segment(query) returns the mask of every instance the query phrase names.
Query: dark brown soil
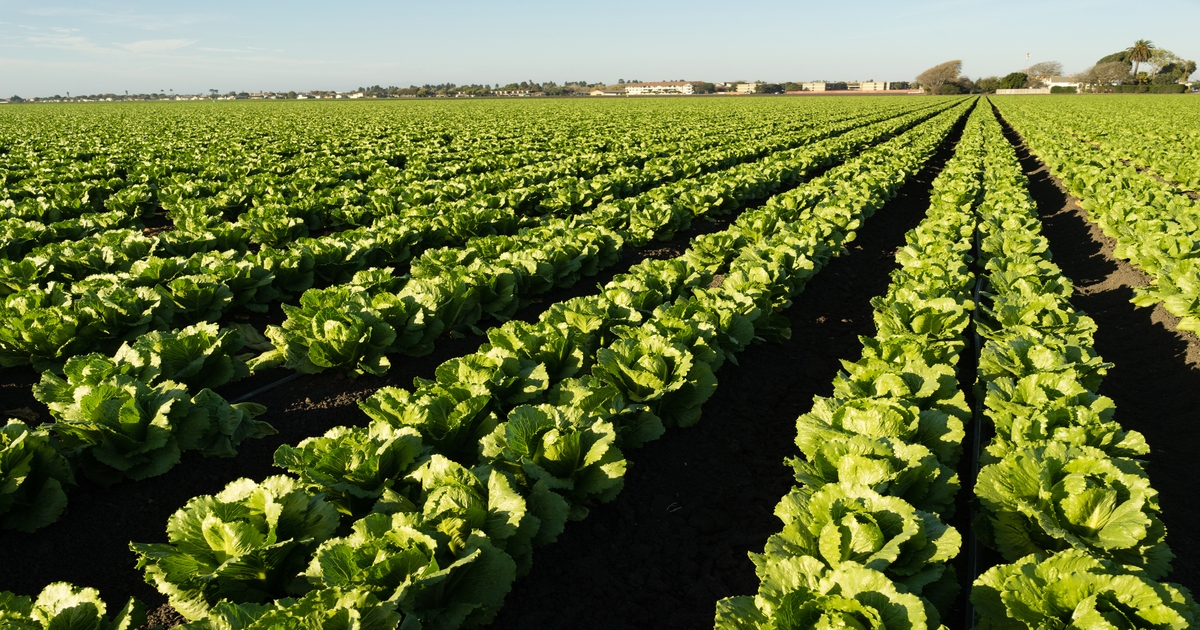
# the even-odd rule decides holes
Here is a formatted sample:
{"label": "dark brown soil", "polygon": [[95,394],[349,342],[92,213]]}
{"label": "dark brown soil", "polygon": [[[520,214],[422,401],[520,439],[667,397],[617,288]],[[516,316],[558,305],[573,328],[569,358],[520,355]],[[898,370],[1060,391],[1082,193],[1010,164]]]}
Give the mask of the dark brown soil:
{"label": "dark brown soil", "polygon": [[930,164],[867,223],[847,254],[831,262],[785,312],[792,325],[792,337],[784,343],[754,346],[738,357],[739,365],[725,365],[718,375],[720,385],[696,427],[670,430],[664,437],[626,455],[631,463],[622,492],[612,503],[595,508],[586,520],[570,524],[556,543],[536,550],[532,572],[517,581],[497,619],[488,627],[497,629],[556,628],[617,630],[625,628],[690,629],[711,627],[718,598],[756,593],[759,583],[747,552],[761,552],[768,536],[782,529],[772,509],[794,484],[790,468],[782,464],[784,457],[795,456],[795,420],[811,408],[813,395],[829,396],[840,359],[856,360],[862,351],[858,336],[875,334],[869,299],[886,291],[896,249],[904,244],[904,234],[923,219],[931,183],[951,154],[959,133],[957,129]]}
{"label": "dark brown soil", "polygon": [[1133,306],[1134,287],[1147,285],[1150,279],[1130,264],[1113,256],[1113,240],[1105,236],[1036,156],[1027,149],[1019,135],[1006,126],[1007,135],[1016,148],[1043,221],[1043,228],[1056,262],[1076,285],[1072,303],[1097,321],[1096,350],[1113,365],[1099,392],[1116,401],[1116,418],[1125,428],[1141,431],[1153,450],[1146,458],[1152,484],[1160,493],[1161,516],[1168,529],[1167,540],[1176,557],[1169,579],[1193,590],[1200,587],[1200,530],[1195,525],[1200,517],[1200,504],[1196,500],[1196,450],[1200,440],[1200,340],[1192,333],[1175,330],[1178,319],[1159,305],[1143,308]]}
{"label": "dark brown soil", "polygon": [[162,628],[169,628],[184,624],[188,621],[169,605],[164,603],[157,608],[147,611],[147,622],[145,627],[150,628],[154,628],[158,626]]}

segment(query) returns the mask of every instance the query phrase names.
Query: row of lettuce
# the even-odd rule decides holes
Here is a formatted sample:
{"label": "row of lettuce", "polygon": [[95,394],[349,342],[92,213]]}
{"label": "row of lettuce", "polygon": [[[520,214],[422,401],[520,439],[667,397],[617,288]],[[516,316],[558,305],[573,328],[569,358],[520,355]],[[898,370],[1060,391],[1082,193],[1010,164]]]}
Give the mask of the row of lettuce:
{"label": "row of lettuce", "polygon": [[[658,202],[659,213],[603,208],[513,235],[472,238],[464,247],[428,250],[411,264],[408,276],[396,277],[389,268],[356,271],[347,284],[305,291],[298,307],[285,306],[286,322],[268,329],[269,343],[247,326],[223,328],[204,322],[168,332],[150,332],[120,346],[114,354],[92,353],[68,359],[61,375],[46,371],[33,394],[48,407],[56,422],[40,429],[10,424],[12,458],[25,449],[38,453],[42,474],[30,475],[3,494],[10,496],[0,508],[0,524],[28,531],[55,521],[66,505],[65,488],[74,482],[74,468],[101,485],[162,474],[180,462],[182,452],[194,450],[206,455],[233,456],[240,441],[275,433],[271,425],[256,419],[265,409],[253,403],[230,404],[214,390],[257,369],[279,365],[310,374],[331,368],[351,375],[383,373],[389,365],[388,354],[424,355],[444,334],[480,333],[479,325],[507,321],[518,307],[556,287],[566,287],[615,263],[627,238],[639,243],[686,227],[694,217],[707,217],[747,206],[928,118],[930,112],[920,112],[867,126],[710,177],[675,183],[672,203]],[[706,236],[694,255],[720,258],[728,242]],[[627,289],[625,301],[634,306],[645,298],[637,286]]]}
{"label": "row of lettuce", "polygon": [[1190,628],[1200,617],[1200,611],[1186,588],[1161,581],[1171,569],[1157,498],[1140,458],[1150,451],[1142,436],[1113,421],[1113,401],[1096,393],[1108,367],[1094,350],[1095,322],[1070,306],[1071,283],[1053,262],[1017,156],[994,119],[988,126],[988,159],[981,216],[981,251],[986,277],[983,310],[977,329],[986,340],[980,357],[978,395],[996,433],[982,457],[975,488],[982,510],[974,526],[982,542],[997,550],[1008,563],[991,568],[976,580],[971,598],[984,628],[1123,627]]}
{"label": "row of lettuce", "polygon": [[[246,226],[226,221],[219,211],[215,214],[202,210],[174,216],[176,230],[145,238],[131,231],[116,231],[77,241],[38,248],[24,259],[20,256],[4,261],[0,291],[7,295],[33,285],[43,287],[51,281],[70,285],[97,276],[118,275],[117,280],[132,280],[134,284],[162,284],[174,278],[228,273],[205,271],[226,262],[246,261],[276,272],[280,267],[297,268],[274,289],[284,297],[315,283],[319,285],[344,282],[358,269],[400,264],[423,249],[459,244],[475,235],[512,234],[521,228],[539,224],[535,219],[550,212],[532,212],[513,201],[512,196],[543,198],[534,188],[522,188],[518,196],[513,189],[503,189],[448,208],[432,200],[403,201],[404,211],[381,213],[382,224],[369,224],[372,230],[344,229],[323,238],[299,238],[291,234],[280,240],[289,246],[271,247],[256,259],[245,254],[255,241],[246,234]],[[653,160],[639,164],[638,168],[587,179],[588,192],[557,204],[556,213],[568,215],[593,208],[600,202],[614,203],[678,180],[724,169],[898,115],[901,111],[882,109],[865,118],[824,124],[806,123],[770,139],[728,141],[702,151],[697,146],[685,156],[672,156],[659,164]],[[631,201],[636,205],[673,197],[667,189]],[[250,308],[267,304],[277,296],[264,295],[241,299]],[[192,260],[197,254],[225,253],[224,259],[207,260],[203,266]],[[323,218],[294,208],[304,223],[322,224]],[[572,170],[569,164],[542,166],[548,170]],[[380,198],[393,198],[395,191],[378,190]],[[300,254],[298,261],[286,258],[286,253]]]}
{"label": "row of lettuce", "polygon": [[[123,339],[130,339],[148,326],[179,328],[236,309],[263,310],[276,301],[288,301],[309,287],[347,282],[356,270],[405,263],[424,249],[460,245],[473,235],[509,234],[538,222],[515,211],[512,190],[501,187],[481,191],[469,200],[449,205],[425,198],[407,199],[395,182],[413,173],[393,168],[370,183],[374,201],[380,221],[365,221],[372,229],[345,229],[322,238],[298,238],[297,223],[316,228],[329,222],[328,213],[306,210],[306,205],[285,200],[292,215],[281,221],[253,218],[272,205],[265,200],[286,187],[263,184],[261,192],[241,192],[240,201],[168,205],[176,229],[146,238],[133,230],[113,230],[87,238],[47,244],[25,254],[41,238],[30,235],[5,242],[6,260],[0,262],[0,294],[5,295],[5,315],[20,322],[0,343],[0,359],[5,366],[30,362],[38,366],[57,366],[81,348],[114,347]],[[810,133],[782,133],[776,138],[732,143],[737,134],[670,144],[660,150],[667,156],[683,150],[689,157],[653,157],[634,149],[618,154],[599,154],[598,173],[618,164],[623,172],[589,180],[593,197],[558,203],[560,212],[568,212],[603,199],[612,200],[695,173],[719,170],[810,139]],[[228,222],[225,214],[241,212],[248,203],[254,205],[243,213],[255,225],[282,227],[280,236],[251,255],[247,249],[260,241],[249,225]],[[576,173],[578,160],[567,159],[541,166],[548,181]],[[813,122],[791,125],[805,132],[836,133],[849,127],[844,120],[839,127],[823,127]],[[200,184],[193,186],[197,201],[218,199],[222,191]],[[322,188],[291,172],[288,187],[309,192]],[[537,201],[539,191],[525,187],[519,196]],[[528,187],[531,183],[518,177],[509,184]]]}
{"label": "row of lettuce", "polygon": [[[619,254],[625,241],[640,246],[655,238],[668,238],[691,225],[692,220],[711,218],[747,207],[800,182],[814,173],[925,120],[944,108],[921,111],[867,125],[791,150],[778,152],[762,160],[698,178],[681,181],[633,198],[628,206],[603,205],[593,211],[579,214],[558,223],[590,235],[594,231],[615,241],[612,251]],[[278,351],[259,360],[262,365],[283,361],[287,367],[308,373],[334,368],[354,374],[386,370],[384,355],[394,353],[420,355],[426,350],[423,338],[408,348],[411,326],[421,327],[418,308],[399,308],[388,298],[389,286],[381,285],[364,289],[352,285],[307,292],[301,299],[301,309],[286,307],[287,321],[266,331]],[[505,321],[519,305],[555,286],[569,286],[575,279],[561,280],[556,274],[538,278],[537,272],[556,271],[550,263],[562,261],[571,271],[579,257],[556,256],[549,235],[530,231],[528,246],[519,252],[500,237],[489,239],[474,253],[470,248],[429,252],[410,268],[411,280],[396,294],[400,300],[428,303],[420,297],[435,289],[462,289],[434,302],[441,310],[432,318],[444,322],[444,329],[462,334],[481,320]],[[367,343],[357,343],[365,329],[382,324],[382,334]],[[329,324],[335,321],[349,331],[336,337],[328,332],[343,329]],[[393,331],[399,341],[389,339]]]}
{"label": "row of lettuce", "polygon": [[[400,123],[392,115],[385,130],[374,124],[380,116],[362,116],[337,122],[354,124],[352,129],[335,129],[310,116],[290,117],[269,115],[240,116],[228,111],[204,133],[188,133],[198,123],[215,122],[193,110],[175,121],[179,128],[144,134],[157,125],[143,115],[120,119],[101,115],[103,127],[78,125],[87,117],[81,112],[65,112],[38,120],[25,120],[27,132],[6,140],[0,163],[4,218],[37,221],[52,230],[66,228],[47,224],[112,213],[122,221],[136,221],[140,212],[207,207],[236,211],[274,202],[321,206],[335,222],[341,215],[354,216],[379,203],[382,192],[395,191],[397,199],[429,195],[453,199],[478,191],[502,189],[501,179],[538,181],[541,168],[570,161],[585,172],[599,172],[663,156],[696,150],[710,143],[685,122],[676,122],[671,139],[664,138],[663,128],[616,117],[592,130],[593,138],[583,138],[559,121],[542,121],[540,128],[512,123],[503,134],[480,121],[466,127],[446,118],[436,122],[412,116]],[[737,117],[706,121],[717,131],[762,135],[762,123]],[[615,155],[594,138],[632,149]]]}
{"label": "row of lettuce", "polygon": [[723,630],[796,627],[937,628],[954,603],[960,587],[953,567],[946,563],[957,556],[962,544],[961,534],[946,522],[954,514],[960,483],[957,470],[970,411],[955,374],[971,319],[975,274],[971,271],[976,223],[974,208],[982,194],[983,122],[991,113],[978,106],[969,118],[955,153],[932,184],[931,203],[924,220],[906,235],[887,294],[872,299],[877,334],[863,339],[862,357],[856,362],[845,361],[833,384],[833,397],[816,397],[812,410],[798,419],[796,442],[803,457],[788,459],[798,485],[774,508],[784,530],[770,537],[762,554],[751,553],[760,582],[757,595],[727,598],[717,603],[715,627]]}
{"label": "row of lettuce", "polygon": [[[1058,132],[1062,115],[1038,110],[1023,102],[1000,101],[1003,115],[1088,214],[1088,219],[1098,225],[1106,236],[1115,240],[1114,256],[1131,262],[1149,276],[1150,285],[1136,288],[1134,303],[1145,307],[1162,303],[1168,312],[1180,318],[1178,329],[1200,333],[1200,267],[1195,263],[1200,254],[1200,203],[1177,186],[1123,162],[1121,152],[1109,147],[1100,149]],[[1195,159],[1163,160],[1183,164],[1195,168]],[[1192,179],[1181,177],[1175,183],[1194,186]],[[1154,169],[1162,169],[1162,162],[1154,162]],[[1180,177],[1164,169],[1163,174]]]}
{"label": "row of lettuce", "polygon": [[371,419],[369,426],[339,428],[276,452],[276,463],[291,473],[260,481],[239,480],[217,495],[195,498],[169,520],[167,544],[134,545],[148,578],[196,628],[263,628],[297,619],[368,618],[384,627],[449,628],[478,625],[493,617],[514,577],[529,570],[533,547],[553,541],[570,519],[585,518],[589,507],[614,497],[621,489],[626,463],[622,451],[659,437],[666,427],[693,425],[716,386],[715,370],[751,342],[787,336],[787,321],[777,314],[871,214],[923,166],[968,106],[960,104],[898,138],[866,151],[824,175],[741,215],[729,230],[697,238],[684,257],[663,261],[648,260],[618,276],[599,293],[550,306],[535,323],[510,322],[488,332],[489,342],[477,352],[442,364],[433,380],[414,382],[414,391],[386,387],[360,405]]}
{"label": "row of lettuce", "polygon": [[[975,395],[995,434],[981,456],[974,487],[979,514],[972,524],[977,538],[1006,560],[975,579],[970,598],[977,628],[1125,627],[1192,628],[1200,613],[1187,588],[1164,582],[1170,558],[1154,492],[1138,458],[1150,450],[1140,435],[1112,421],[1113,402],[1095,393],[1107,368],[1092,348],[1093,322],[1070,306],[1071,285],[1053,263],[1016,156],[990,111],[981,108],[973,115],[955,157],[937,181],[928,219],[909,236],[887,295],[874,301],[878,335],[864,341],[863,357],[835,378],[833,398],[817,398],[813,410],[797,421],[797,443],[805,458],[791,461],[799,485],[775,509],[785,526],[754,559],[761,582],[758,596],[724,599],[717,605],[717,628],[862,627],[898,629],[936,627],[950,610],[958,585],[948,561],[959,553],[960,537],[944,520],[953,513],[963,421],[971,418],[954,371],[969,324],[983,339]],[[970,300],[975,278],[971,263],[983,279],[977,305]]]}

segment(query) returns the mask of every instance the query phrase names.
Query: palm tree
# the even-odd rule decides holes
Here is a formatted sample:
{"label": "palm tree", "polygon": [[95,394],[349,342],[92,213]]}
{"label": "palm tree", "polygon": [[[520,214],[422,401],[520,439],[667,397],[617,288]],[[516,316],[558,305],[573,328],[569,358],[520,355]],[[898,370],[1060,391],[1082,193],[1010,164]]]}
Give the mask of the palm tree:
{"label": "palm tree", "polygon": [[1136,82],[1136,79],[1141,62],[1149,61],[1155,48],[1152,42],[1148,40],[1141,39],[1136,41],[1134,45],[1126,50],[1129,55],[1129,60],[1135,62],[1134,70],[1133,74]]}

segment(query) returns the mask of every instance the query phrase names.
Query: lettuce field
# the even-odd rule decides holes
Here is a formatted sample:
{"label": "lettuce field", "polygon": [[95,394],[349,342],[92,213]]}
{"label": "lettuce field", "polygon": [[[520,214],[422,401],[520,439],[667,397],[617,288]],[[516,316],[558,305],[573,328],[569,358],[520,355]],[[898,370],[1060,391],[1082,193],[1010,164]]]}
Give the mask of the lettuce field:
{"label": "lettuce field", "polygon": [[1200,621],[1189,587],[1200,585],[1200,505],[1195,500],[1200,416],[1200,109],[1194,96],[738,98],[496,101],[268,102],[8,106],[0,109],[0,539],[0,627],[24,629],[188,628],[193,630],[542,628],[1187,629]]}

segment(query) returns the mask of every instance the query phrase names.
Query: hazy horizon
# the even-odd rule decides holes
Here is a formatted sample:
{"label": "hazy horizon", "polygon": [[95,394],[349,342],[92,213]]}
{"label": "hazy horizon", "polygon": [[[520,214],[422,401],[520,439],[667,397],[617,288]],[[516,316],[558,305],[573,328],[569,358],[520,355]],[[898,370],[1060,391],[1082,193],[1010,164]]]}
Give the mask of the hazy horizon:
{"label": "hazy horizon", "polygon": [[1200,58],[1200,0],[1167,0],[1135,6],[1114,1],[1010,2],[1001,5],[974,0],[923,1],[900,5],[876,0],[830,4],[757,0],[734,5],[710,1],[591,2],[566,5],[537,0],[499,4],[469,0],[436,4],[365,2],[349,6],[310,2],[208,3],[202,13],[145,1],[52,3],[0,0],[0,95],[43,96],[65,94],[236,91],[349,90],[359,86],[443,83],[496,85],[525,80],[615,82],[619,79],[662,80],[753,81],[868,80],[909,81],[926,68],[949,59],[963,59],[963,72],[973,78],[1005,74],[1039,61],[1060,61],[1068,73],[1085,69],[1102,56],[1125,48],[1143,37],[1188,59]]}

